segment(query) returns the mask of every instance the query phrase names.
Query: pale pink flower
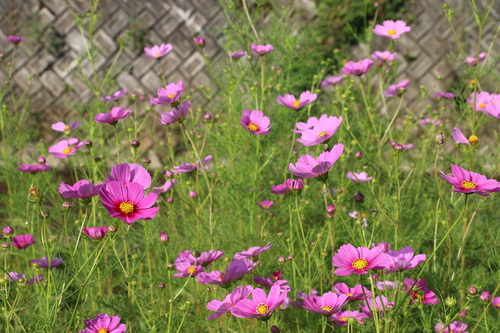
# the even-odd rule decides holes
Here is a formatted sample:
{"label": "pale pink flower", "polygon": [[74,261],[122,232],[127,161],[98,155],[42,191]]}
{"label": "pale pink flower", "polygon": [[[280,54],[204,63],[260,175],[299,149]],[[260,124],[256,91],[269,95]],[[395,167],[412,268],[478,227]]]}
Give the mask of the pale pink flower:
{"label": "pale pink flower", "polygon": [[296,140],[306,146],[312,146],[317,145],[323,143],[327,143],[340,126],[342,122],[342,116],[338,117],[328,116],[326,114],[321,116],[317,124],[313,128],[302,131],[298,134],[301,134],[301,138]]}
{"label": "pale pink flower", "polygon": [[333,147],[330,151],[325,151],[319,155],[320,156],[316,159],[309,155],[301,156],[296,164],[290,163],[289,166],[289,170],[296,176],[302,178],[314,178],[318,177],[322,178],[326,177],[322,175],[328,174],[329,169],[333,166],[342,153],[344,149],[344,145],[340,143]]}
{"label": "pale pink flower", "polygon": [[389,51],[374,51],[374,52],[371,56],[372,59],[379,60],[383,61],[388,62],[394,61],[397,57],[398,54],[396,52],[392,53]]}
{"label": "pale pink flower", "polygon": [[180,81],[176,84],[174,83],[170,83],[164,88],[159,88],[157,92],[158,98],[150,97],[150,103],[159,105],[176,103],[180,98],[185,88],[182,81]]}
{"label": "pale pink flower", "polygon": [[118,99],[124,96],[128,93],[128,90],[126,89],[122,90],[119,90],[115,92],[110,96],[106,96],[101,98],[101,101],[113,101]]}
{"label": "pale pink flower", "polygon": [[274,48],[271,44],[263,45],[259,45],[252,43],[251,46],[251,51],[256,53],[260,55],[264,55],[274,50]]}
{"label": "pale pink flower", "polygon": [[477,65],[478,62],[480,62],[484,61],[486,57],[486,53],[482,52],[484,53],[480,53],[478,57],[466,57],[466,59],[464,62],[464,64],[468,65],[473,66]]}
{"label": "pale pink flower", "polygon": [[271,127],[270,124],[270,119],[266,116],[265,116],[263,112],[259,110],[253,110],[245,109],[242,113],[240,124],[244,127],[251,133],[257,135],[267,135],[271,133],[269,131]]}
{"label": "pale pink flower", "polygon": [[407,23],[401,20],[394,21],[390,20],[383,21],[383,25],[376,25],[374,29],[372,30],[374,34],[392,39],[397,39],[403,34],[407,32],[411,31],[411,27],[405,25]]}
{"label": "pale pink flower", "polygon": [[340,75],[336,76],[329,76],[322,80],[321,85],[323,87],[328,86],[335,85],[339,83],[344,79],[344,75]]}
{"label": "pale pink flower", "polygon": [[247,54],[247,52],[245,51],[241,51],[239,52],[233,52],[231,55],[232,59],[239,59],[246,56]]}
{"label": "pale pink flower", "polygon": [[151,48],[146,47],[144,48],[145,54],[142,56],[149,58],[159,58],[164,56],[170,52],[173,48],[171,44],[161,44],[160,46],[156,45]]}
{"label": "pale pink flower", "polygon": [[172,109],[170,112],[166,111],[161,114],[159,118],[160,122],[165,125],[167,125],[175,122],[181,119],[184,119],[188,112],[190,107],[190,102],[191,101],[187,100],[180,105]]}
{"label": "pale pink flower", "polygon": [[345,64],[342,70],[344,74],[351,75],[355,75],[359,76],[369,71],[373,65],[373,61],[369,59],[363,59],[363,60],[356,62],[350,61]]}
{"label": "pale pink flower", "polygon": [[59,141],[56,145],[51,146],[48,151],[48,152],[52,154],[57,158],[63,159],[67,157],[68,156],[75,155],[76,151],[80,149],[84,144],[83,142],[79,142],[79,140],[75,138],[73,138],[69,140],[63,140]]}
{"label": "pale pink flower", "polygon": [[61,132],[65,132],[67,136],[69,133],[69,132],[75,129],[81,125],[81,122],[74,122],[68,125],[63,122],[56,122],[58,123],[54,123],[51,127],[53,130]]}
{"label": "pale pink flower", "polygon": [[394,85],[389,86],[388,90],[384,90],[384,96],[388,97],[401,96],[407,89],[410,83],[410,79],[406,79]]}
{"label": "pale pink flower", "polygon": [[301,93],[300,97],[297,100],[293,95],[287,94],[283,96],[278,96],[276,101],[282,105],[294,110],[297,110],[311,103],[316,100],[317,96],[317,94],[313,94],[309,91],[306,91]]}
{"label": "pale pink flower", "polygon": [[368,174],[365,172],[364,171],[359,173],[353,173],[349,171],[348,171],[346,175],[347,178],[356,183],[365,183],[373,179],[373,177],[368,177]]}

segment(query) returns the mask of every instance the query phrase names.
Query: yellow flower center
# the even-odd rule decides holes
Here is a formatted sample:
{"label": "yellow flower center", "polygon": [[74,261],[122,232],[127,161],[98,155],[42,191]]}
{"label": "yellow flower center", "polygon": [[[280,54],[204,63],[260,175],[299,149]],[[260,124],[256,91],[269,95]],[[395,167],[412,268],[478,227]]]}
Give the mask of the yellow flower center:
{"label": "yellow flower center", "polygon": [[476,80],[470,80],[470,85],[475,85],[476,84]]}
{"label": "yellow flower center", "polygon": [[99,333],[108,333],[109,331],[109,330],[105,328],[101,328],[96,332]]}
{"label": "yellow flower center", "polygon": [[366,214],[365,213],[361,213],[360,216],[361,220],[362,219],[366,218]]}
{"label": "yellow flower center", "polygon": [[461,182],[461,186],[465,189],[476,189],[477,187],[477,186],[474,182],[465,180]]}
{"label": "yellow flower center", "polygon": [[485,103],[481,103],[479,104],[480,108],[485,108],[486,107]]}
{"label": "yellow flower center", "polygon": [[167,97],[172,98],[176,97],[175,96],[175,95],[171,93],[172,94],[168,94]]}
{"label": "yellow flower center", "polygon": [[134,204],[129,201],[125,201],[121,203],[120,202],[119,208],[123,214],[129,214],[133,212],[135,208]]}
{"label": "yellow flower center", "polygon": [[160,55],[159,51],[158,53],[157,51],[154,55],[155,57],[159,57]]}
{"label": "yellow flower center", "polygon": [[351,293],[348,293],[344,295],[348,296],[353,296],[353,294]]}
{"label": "yellow flower center", "polygon": [[72,152],[72,149],[68,148],[66,148],[62,150],[63,155],[64,154],[68,154]]}
{"label": "yellow flower center", "polygon": [[318,134],[318,138],[319,138],[323,136],[327,135],[327,132],[326,131],[322,131]]}
{"label": "yellow flower center", "polygon": [[192,274],[194,274],[196,272],[196,268],[195,266],[191,266],[187,269],[187,273]]}
{"label": "yellow flower center", "polygon": [[360,258],[361,259],[357,259],[352,262],[352,267],[359,270],[363,269],[368,266],[368,261],[366,259]]}
{"label": "yellow flower center", "polygon": [[219,279],[220,277],[220,281],[222,281],[225,275],[225,273],[221,273]]}
{"label": "yellow flower center", "polygon": [[343,317],[339,319],[342,320],[340,321],[347,322],[348,318],[349,317]]}
{"label": "yellow flower center", "polygon": [[321,307],[321,309],[327,311],[331,311],[332,309],[332,307],[330,306],[325,306]]}
{"label": "yellow flower center", "polygon": [[248,125],[248,129],[253,131],[257,131],[259,130],[259,126],[257,124],[251,123]]}
{"label": "yellow flower center", "polygon": [[267,304],[263,303],[259,303],[256,309],[256,312],[259,314],[266,314],[269,308],[268,308]]}
{"label": "yellow flower center", "polygon": [[392,29],[387,32],[389,36],[390,34],[391,36],[396,34],[396,30]]}
{"label": "yellow flower center", "polygon": [[475,145],[478,143],[478,139],[479,140],[477,136],[473,135],[471,135],[468,139],[470,145]]}
{"label": "yellow flower center", "polygon": [[69,129],[69,125],[65,125],[64,130],[64,131],[68,131]]}
{"label": "yellow flower center", "polygon": [[300,103],[301,104],[300,100],[296,100],[291,104],[295,107],[299,107]]}

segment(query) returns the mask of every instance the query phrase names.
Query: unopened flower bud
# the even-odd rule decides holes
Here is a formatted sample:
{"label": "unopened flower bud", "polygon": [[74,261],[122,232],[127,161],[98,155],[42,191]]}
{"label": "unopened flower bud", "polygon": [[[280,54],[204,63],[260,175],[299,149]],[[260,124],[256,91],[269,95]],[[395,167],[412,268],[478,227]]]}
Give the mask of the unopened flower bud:
{"label": "unopened flower bud", "polygon": [[363,156],[362,152],[359,151],[355,153],[355,157],[358,159],[361,159]]}
{"label": "unopened flower bud", "polygon": [[67,202],[63,202],[61,205],[61,208],[66,211],[70,210],[73,206],[71,203]]}
{"label": "unopened flower bud", "polygon": [[360,192],[358,192],[354,197],[354,199],[356,202],[363,203],[365,198],[363,194]]}
{"label": "unopened flower bud", "polygon": [[474,286],[470,286],[467,290],[467,293],[472,296],[476,295],[478,292],[478,288]]}
{"label": "unopened flower bud", "polygon": [[176,265],[172,263],[168,263],[166,266],[167,270],[170,270],[171,271],[176,269]]}
{"label": "unopened flower bud", "polygon": [[482,302],[489,302],[491,299],[491,294],[489,290],[487,290],[482,292],[479,298]]}
{"label": "unopened flower bud", "polygon": [[393,146],[395,150],[399,152],[404,150],[404,148],[402,144],[397,143]]}
{"label": "unopened flower bud", "polygon": [[2,248],[7,249],[12,245],[8,243],[3,243],[1,244]]}
{"label": "unopened flower bud", "polygon": [[272,325],[270,329],[271,332],[281,332],[281,329],[274,325]]}
{"label": "unopened flower bud", "polygon": [[109,232],[113,233],[117,231],[116,227],[114,226],[109,226],[108,229]]}
{"label": "unopened flower bud", "polygon": [[160,283],[159,285],[158,283],[158,288],[165,288],[165,284],[164,283]]}
{"label": "unopened flower bud", "polygon": [[290,262],[291,261],[293,260],[293,256],[292,255],[288,255],[287,258]]}
{"label": "unopened flower bud", "polygon": [[91,148],[93,146],[93,142],[90,140],[86,140],[85,139],[84,144],[87,148]]}
{"label": "unopened flower bud", "polygon": [[132,140],[131,143],[132,147],[137,148],[140,146],[140,142],[137,140]]}
{"label": "unopened flower bud", "polygon": [[145,166],[148,166],[151,162],[152,161],[148,158],[144,158],[143,161],[142,161]]}
{"label": "unopened flower bud", "polygon": [[3,229],[3,233],[5,236],[9,236],[12,235],[14,231],[12,227],[8,226],[7,226]]}
{"label": "unopened flower bud", "polygon": [[192,251],[191,254],[193,257],[197,258],[201,256],[201,252],[199,251]]}
{"label": "unopened flower bud", "polygon": [[41,156],[40,156],[37,161],[38,161],[39,164],[45,164],[46,162],[46,161],[45,157]]}
{"label": "unopened flower bud", "polygon": [[436,135],[435,139],[435,143],[440,145],[444,143],[444,141],[445,137],[443,132],[438,132]]}
{"label": "unopened flower bud", "polygon": [[198,47],[203,48],[205,47],[205,37],[203,36],[199,36],[201,37],[195,38],[197,37],[193,38],[193,40]]}
{"label": "unopened flower bud", "polygon": [[460,318],[466,318],[467,314],[467,312],[468,311],[464,310],[460,312],[459,315]]}
{"label": "unopened flower bud", "polygon": [[208,122],[209,121],[212,119],[212,115],[210,113],[206,113],[203,118]]}
{"label": "unopened flower bud", "polygon": [[166,170],[165,173],[165,177],[168,179],[170,179],[174,177],[174,173],[170,170]]}
{"label": "unopened flower bud", "polygon": [[326,212],[330,214],[334,213],[336,211],[336,207],[332,204],[328,205],[326,208]]}
{"label": "unopened flower bud", "polygon": [[44,211],[41,213],[42,217],[47,218],[50,216],[50,212],[48,211]]}
{"label": "unopened flower bud", "polygon": [[280,238],[284,236],[284,232],[278,232],[277,235],[277,237],[281,237]]}
{"label": "unopened flower bud", "polygon": [[198,196],[197,192],[193,191],[190,191],[189,193],[189,197],[194,199],[195,198],[199,197]]}
{"label": "unopened flower bud", "polygon": [[456,303],[456,302],[455,298],[451,297],[447,297],[444,302],[446,306],[451,307],[453,307]]}
{"label": "unopened flower bud", "polygon": [[163,243],[167,243],[169,241],[169,237],[167,233],[161,232],[159,237],[159,241]]}
{"label": "unopened flower bud", "polygon": [[167,203],[173,203],[174,202],[174,198],[173,197],[169,197],[167,200]]}
{"label": "unopened flower bud", "polygon": [[35,186],[35,187],[30,188],[28,191],[28,200],[34,203],[38,203],[42,201],[43,197],[43,196],[38,187]]}

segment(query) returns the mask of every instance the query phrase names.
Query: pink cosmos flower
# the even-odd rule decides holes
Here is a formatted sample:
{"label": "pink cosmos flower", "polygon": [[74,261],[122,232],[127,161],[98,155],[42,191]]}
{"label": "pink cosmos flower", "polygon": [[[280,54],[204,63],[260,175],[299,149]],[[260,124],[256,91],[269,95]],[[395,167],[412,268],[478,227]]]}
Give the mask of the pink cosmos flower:
{"label": "pink cosmos flower", "polygon": [[[194,164],[183,162],[182,161],[180,166],[173,166],[173,168],[172,172],[175,173],[188,173],[201,168],[197,160]],[[208,166],[206,166],[212,159],[212,155],[209,155],[202,159],[202,163],[205,167],[205,169],[208,169]]]}
{"label": "pink cosmos flower", "polygon": [[495,105],[499,105],[500,103],[500,95],[498,94],[490,94],[489,92],[483,91],[482,92],[476,93],[471,93],[469,98],[467,101],[468,104],[472,106],[474,110],[483,112],[488,113],[487,110],[487,106],[491,104]]}
{"label": "pink cosmos flower", "polygon": [[152,192],[157,193],[155,194],[159,195],[168,191],[176,184],[178,183],[178,180],[176,179],[171,179],[173,180],[168,180],[160,187],[154,187],[152,188]]}
{"label": "pink cosmos flower", "polygon": [[425,254],[414,255],[414,251],[413,248],[408,246],[403,248],[399,251],[391,250],[387,252],[387,254],[392,262],[389,264],[388,268],[385,272],[386,274],[396,272],[399,270],[409,270],[414,268],[418,265],[422,263],[427,259]]}
{"label": "pink cosmos flower", "polygon": [[[340,126],[342,122],[342,116],[338,117],[328,116],[326,114],[321,116],[317,124],[313,128],[301,131],[299,134],[301,134],[301,138],[296,140],[306,146],[312,146],[317,145],[323,143],[327,143]],[[298,124],[295,125],[298,126]]]}
{"label": "pink cosmos flower", "polygon": [[480,62],[484,61],[486,57],[486,53],[482,52],[484,53],[480,53],[478,57],[466,57],[466,59],[464,62],[464,64],[468,65],[473,66],[477,65],[478,62]]}
{"label": "pink cosmos flower", "polygon": [[454,138],[455,142],[456,143],[469,144],[467,145],[475,146],[478,142],[478,137],[474,135],[472,135],[467,139],[464,135],[460,130],[459,128],[454,128],[452,131],[452,137]]}
{"label": "pink cosmos flower", "polygon": [[333,292],[327,292],[321,296],[306,296],[304,299],[303,308],[311,312],[317,313],[330,316],[340,311],[347,302],[348,295],[343,294],[339,295]]}
{"label": "pink cosmos flower", "polygon": [[[45,269],[49,268],[47,257],[43,257],[40,259],[36,259],[30,260],[30,263],[38,263],[40,268],[45,268]],[[60,258],[54,258],[51,260],[50,267],[51,268],[53,268],[58,266],[62,264],[63,260]]]}
{"label": "pink cosmos flower", "polygon": [[253,110],[245,109],[242,113],[240,124],[250,132],[256,135],[266,135],[270,134],[269,129],[271,128],[270,123],[270,119],[266,116],[265,116],[263,112],[259,110]]}
{"label": "pink cosmos flower", "polygon": [[105,185],[104,183],[96,184],[96,185],[89,182],[89,181],[84,179],[79,181],[72,186],[64,183],[65,182],[60,183],[59,191],[63,197],[76,199],[80,199],[87,198],[99,195],[99,189]]}
{"label": "pink cosmos flower", "polygon": [[369,59],[363,59],[363,60],[356,62],[350,61],[345,64],[342,70],[344,74],[351,75],[355,75],[360,76],[370,70],[373,64],[373,61]]}
{"label": "pink cosmos flower", "polygon": [[182,104],[172,109],[170,112],[166,111],[161,114],[159,118],[160,122],[165,125],[167,125],[176,122],[181,119],[184,119],[188,112],[190,107],[190,101],[184,101]]}
{"label": "pink cosmos flower", "polygon": [[353,287],[354,288],[350,288],[344,283],[336,283],[333,287],[334,292],[338,294],[342,294],[347,296],[347,300],[348,302],[353,301],[357,301],[365,299],[371,297],[371,293],[368,289],[361,285],[360,284]]}
{"label": "pink cosmos flower", "polygon": [[302,179],[294,180],[296,179],[287,179],[284,184],[280,184],[276,186],[271,186],[271,193],[278,194],[286,194],[291,193],[295,191],[300,191],[303,187],[303,183]]}
{"label": "pink cosmos flower", "polygon": [[382,290],[393,290],[399,287],[399,281],[391,281],[388,280],[384,281],[377,281],[375,286],[376,286],[377,289]]}
{"label": "pink cosmos flower", "polygon": [[364,305],[359,304],[361,309],[364,314],[371,318],[373,314],[377,314],[378,313],[380,317],[394,307],[394,302],[389,302],[386,297],[387,296],[381,295],[383,296],[378,296],[374,298],[371,298],[364,300]]}
{"label": "pink cosmos flower", "polygon": [[20,36],[8,36],[7,39],[11,42],[15,44],[17,44],[21,42],[24,38]]}
{"label": "pink cosmos flower", "polygon": [[51,169],[48,163],[47,161],[45,164],[23,164],[19,163],[19,167],[16,169],[26,173],[34,173],[41,172],[50,171]]}
{"label": "pink cosmos flower", "polygon": [[274,50],[274,48],[271,44],[263,45],[259,45],[252,43],[251,46],[251,51],[260,54],[258,55],[263,55],[268,53]]}
{"label": "pink cosmos flower", "polygon": [[79,333],[125,333],[127,328],[125,324],[120,324],[121,318],[117,316],[111,316],[111,317],[107,314],[97,314],[92,320],[88,319],[84,320],[84,323],[87,329],[79,331]]}
{"label": "pink cosmos flower", "polygon": [[333,85],[335,85],[339,83],[344,79],[344,75],[341,75],[337,76],[329,76],[322,80],[321,85],[323,87]]}
{"label": "pink cosmos flower", "polygon": [[201,37],[194,37],[193,40],[197,46],[202,47],[206,46],[205,45],[205,37],[203,36],[199,36]]}
{"label": "pink cosmos flower", "polygon": [[111,181],[106,183],[106,186],[100,189],[101,202],[110,215],[110,217],[118,218],[129,224],[130,224],[140,219],[149,220],[155,217],[160,207],[152,207],[156,200],[158,195],[154,193],[150,193],[144,197],[144,188],[141,184],[135,183],[126,184],[122,181]]}
{"label": "pink cosmos flower", "polygon": [[132,164],[122,163],[114,166],[111,170],[111,175],[106,174],[106,183],[112,181],[122,181],[126,185],[130,183],[137,183],[143,186],[144,189],[148,189],[151,184],[152,180],[151,176],[147,170],[143,166],[136,164]]}
{"label": "pink cosmos flower", "polygon": [[468,327],[468,325],[463,323],[459,321],[455,321],[445,327],[444,324],[440,323],[436,324],[435,328],[434,328],[436,332],[443,333],[469,333],[465,331]]}
{"label": "pink cosmos flower", "polygon": [[234,316],[242,318],[261,318],[270,316],[274,310],[276,310],[279,306],[283,304],[287,296],[288,292],[280,289],[280,286],[272,286],[267,297],[265,291],[259,288],[252,289],[252,299],[241,299],[231,310],[231,312]]}
{"label": "pink cosmos flower", "polygon": [[496,308],[500,308],[500,297],[496,297],[492,299],[491,302],[492,306],[494,306]]}
{"label": "pink cosmos flower", "polygon": [[435,293],[428,289],[425,279],[418,279],[416,283],[413,279],[406,278],[403,282],[403,287],[410,297],[410,303],[420,302],[426,305],[433,305],[439,303],[439,298],[437,298]]}
{"label": "pink cosmos flower", "polygon": [[113,125],[117,123],[119,119],[120,120],[128,116],[131,112],[131,110],[125,110],[124,108],[118,107],[113,107],[110,113],[98,113],[93,120],[99,123],[108,123]]}
{"label": "pink cosmos flower", "polygon": [[434,121],[433,119],[429,118],[423,118],[425,119],[421,119],[419,123],[424,126],[430,123],[431,124],[436,126],[442,123],[442,120],[438,120]]}
{"label": "pink cosmos flower", "polygon": [[172,104],[177,102],[180,98],[185,88],[182,81],[180,81],[176,84],[174,83],[170,83],[164,88],[159,88],[157,92],[159,98],[150,98],[150,103],[160,105],[165,104]]}
{"label": "pink cosmos flower", "polygon": [[297,130],[291,130],[294,132],[298,134],[302,135],[302,133],[312,129],[320,123],[328,118],[328,114],[323,114],[319,119],[315,117],[310,117],[307,121],[306,123],[300,122],[296,123]]}
{"label": "pink cosmos flower", "polygon": [[159,45],[155,45],[151,48],[144,47],[144,51],[146,53],[142,56],[149,58],[159,58],[164,56],[174,49],[173,48],[171,44],[163,44]]}
{"label": "pink cosmos flower", "polygon": [[240,300],[245,299],[249,296],[253,289],[253,287],[249,286],[237,286],[232,292],[232,293],[227,295],[223,301],[215,300],[210,301],[207,305],[207,309],[211,310],[216,312],[205,319],[209,320],[215,319],[223,315],[232,310],[232,309]]}
{"label": "pink cosmos flower", "polygon": [[378,247],[371,249],[364,247],[355,248],[352,244],[345,244],[340,247],[337,253],[334,254],[332,261],[333,266],[340,267],[333,272],[339,276],[347,276],[353,274],[366,274],[371,269],[386,269],[388,264],[390,263],[389,259],[386,254],[382,252],[382,248]]}
{"label": "pink cosmos flower", "polygon": [[301,93],[300,98],[296,99],[293,95],[287,94],[283,96],[278,96],[276,101],[282,105],[294,110],[297,110],[311,103],[317,99],[317,94],[313,94],[309,91],[306,91]]}
{"label": "pink cosmos flower", "polygon": [[405,25],[407,23],[401,20],[394,21],[390,20],[383,21],[383,25],[376,25],[374,29],[372,30],[374,34],[392,39],[397,39],[403,34],[407,32],[411,31],[411,27]]}
{"label": "pink cosmos flower", "polygon": [[241,259],[252,258],[257,256],[273,247],[273,245],[269,243],[268,243],[263,247],[252,247],[245,251],[241,252],[235,254],[233,258],[236,259]]}
{"label": "pink cosmos flower", "polygon": [[200,256],[198,258],[194,258],[191,251],[190,256],[190,260],[196,259],[198,263],[204,267],[206,267],[213,262],[214,262],[220,258],[223,254],[223,252],[218,250],[217,251],[211,250],[207,252],[201,252]]}
{"label": "pink cosmos flower", "polygon": [[106,234],[108,230],[109,229],[105,226],[100,226],[102,227],[96,227],[82,228],[82,231],[89,237],[93,239],[98,240],[103,239]]}
{"label": "pink cosmos flower", "polygon": [[32,235],[28,234],[21,234],[14,237],[13,237],[12,241],[12,245],[21,250],[26,248],[36,243],[35,239]]}
{"label": "pink cosmos flower", "polygon": [[273,206],[274,202],[270,200],[263,200],[259,202],[259,207],[263,209],[269,209]]}
{"label": "pink cosmos flower", "polygon": [[239,279],[251,271],[257,266],[258,262],[254,263],[250,259],[240,260],[237,259],[232,261],[229,265],[228,269],[224,272],[218,271],[213,271],[209,273],[203,272],[197,275],[197,279],[199,283],[204,284],[227,285],[229,282],[234,281]]}
{"label": "pink cosmos flower", "polygon": [[113,101],[118,99],[124,96],[128,93],[128,90],[126,89],[122,90],[119,90],[115,92],[110,96],[106,96],[101,98],[101,101]]}
{"label": "pink cosmos flower", "polygon": [[435,94],[437,98],[446,99],[451,99],[455,98],[456,95],[454,93],[448,92],[435,91]]}
{"label": "pink cosmos flower", "polygon": [[384,96],[388,97],[401,96],[407,89],[409,85],[410,81],[409,79],[406,79],[394,85],[389,86],[388,90],[384,90]]}
{"label": "pink cosmos flower", "polygon": [[44,278],[43,274],[40,274],[30,279],[27,279],[26,281],[26,277],[25,274],[13,272],[9,272],[8,275],[7,279],[8,279],[11,281],[17,281],[22,278],[23,279],[25,279],[26,286],[27,285],[32,285],[40,282],[44,280]]}
{"label": "pink cosmos flower", "polygon": [[253,276],[253,281],[258,284],[263,286],[270,287],[276,285],[280,286],[281,289],[287,291],[291,291],[291,287],[287,284],[288,281],[282,279],[282,271],[277,271],[279,272],[273,272],[271,276],[272,277],[264,277],[260,278],[256,276]]}
{"label": "pink cosmos flower", "polygon": [[231,55],[232,59],[239,59],[246,56],[247,54],[247,52],[245,51],[241,51],[239,52],[233,52]]}
{"label": "pink cosmos flower", "polygon": [[174,277],[193,277],[201,273],[204,269],[200,262],[191,254],[192,252],[190,249],[185,251],[181,252],[175,260],[176,270],[180,272],[172,275]]}
{"label": "pink cosmos flower", "polygon": [[363,225],[366,229],[368,227],[368,223],[366,218],[366,214],[362,213],[360,213],[357,211],[351,211],[353,212],[349,212],[348,215],[350,217],[361,221],[362,223],[363,221]]}
{"label": "pink cosmos flower", "polygon": [[347,325],[350,318],[352,318],[356,320],[358,324],[363,325],[364,323],[363,319],[366,319],[370,317],[359,311],[353,310],[355,311],[348,310],[346,311],[339,312],[329,317],[329,320],[333,321],[336,325],[346,326]]}
{"label": "pink cosmos flower", "polygon": [[383,61],[388,62],[394,61],[397,57],[398,54],[396,52],[392,53],[389,51],[374,51],[374,52],[371,56],[372,59],[379,60]]}
{"label": "pink cosmos flower", "polygon": [[[290,302],[290,306],[291,305],[297,308],[303,308],[303,301],[307,295],[306,293],[301,291],[297,291],[296,294],[296,301],[294,302]],[[314,289],[311,288],[310,291],[309,295],[314,295],[314,296],[318,295],[318,291]]]}
{"label": "pink cosmos flower", "polygon": [[52,154],[57,158],[63,159],[67,156],[75,155],[76,151],[80,149],[83,145],[84,144],[83,142],[79,142],[77,138],[73,138],[69,140],[63,140],[59,141],[56,145],[51,146],[48,151],[48,152]]}
{"label": "pink cosmos flower", "polygon": [[53,124],[52,124],[51,128],[56,131],[63,132],[65,132],[67,136],[68,135],[70,131],[74,130],[75,129],[81,125],[81,122],[74,122],[70,124],[67,125],[63,122],[58,122]]}
{"label": "pink cosmos flower", "polygon": [[348,171],[346,175],[347,178],[356,183],[365,183],[373,179],[373,177],[368,177],[368,174],[365,172],[364,171],[359,173],[353,173],[349,171]]}
{"label": "pink cosmos flower", "polygon": [[500,192],[500,184],[497,180],[493,179],[487,179],[486,176],[470,171],[468,171],[456,165],[452,165],[451,169],[452,171],[452,175],[447,175],[441,171],[440,177],[447,181],[455,187],[452,191],[461,193],[470,194],[474,193],[478,194],[482,196],[489,196],[491,195],[485,192]]}
{"label": "pink cosmos flower", "polygon": [[290,163],[289,165],[289,169],[295,176],[303,178],[313,178],[320,177],[328,173],[329,170],[337,160],[343,152],[344,146],[343,144],[339,143],[332,148],[331,151],[326,151],[320,154],[318,158],[316,159],[309,155],[301,156],[296,164]]}

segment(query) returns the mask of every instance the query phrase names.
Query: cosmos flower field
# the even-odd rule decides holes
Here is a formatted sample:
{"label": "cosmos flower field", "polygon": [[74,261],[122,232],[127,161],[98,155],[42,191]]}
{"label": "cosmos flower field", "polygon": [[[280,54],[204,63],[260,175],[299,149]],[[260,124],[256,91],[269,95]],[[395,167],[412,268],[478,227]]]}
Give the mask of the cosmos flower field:
{"label": "cosmos flower field", "polygon": [[[300,44],[309,36],[288,22],[294,9],[284,8],[275,11],[267,29],[260,30],[259,12],[229,6],[225,9],[236,24],[227,28],[226,62],[212,63],[205,51],[207,41],[200,35],[190,40],[205,57],[214,86],[189,89],[184,81],[173,82],[159,71],[163,84],[152,97],[116,87],[113,68],[86,81],[95,96],[87,105],[69,111],[47,129],[29,128],[30,103],[9,84],[1,87],[0,129],[1,133],[0,200],[2,263],[0,277],[0,332],[69,332],[94,333],[155,332],[500,332],[499,222],[500,162],[497,151],[500,116],[497,59],[480,39],[476,48],[457,38],[457,52],[447,62],[461,77],[447,92],[420,85],[417,101],[406,98],[413,87],[400,66],[402,57],[394,47],[415,29],[403,20],[374,20],[365,27],[370,39],[387,39],[388,49],[370,51],[361,59],[337,52],[321,63],[321,70],[299,78],[293,69],[304,60]],[[142,55],[152,62],[167,58],[176,45],[166,42],[144,48]],[[6,37],[16,47],[0,61],[10,79],[19,44],[30,42],[21,36]],[[75,21],[92,47],[92,21],[100,18],[97,11]],[[479,32],[490,26],[489,11],[470,6]],[[445,5],[442,13],[451,20],[454,8]],[[37,131],[43,131],[50,140],[41,139]],[[85,54],[94,62],[92,48]],[[159,161],[151,161],[151,150]]]}

